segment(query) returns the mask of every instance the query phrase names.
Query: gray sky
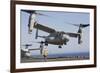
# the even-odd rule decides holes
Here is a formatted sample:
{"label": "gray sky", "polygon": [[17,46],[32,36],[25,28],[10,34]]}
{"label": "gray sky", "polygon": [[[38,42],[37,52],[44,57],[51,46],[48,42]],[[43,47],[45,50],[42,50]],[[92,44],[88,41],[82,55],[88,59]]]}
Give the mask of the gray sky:
{"label": "gray sky", "polygon": [[[49,17],[37,15],[36,20],[37,22],[41,24],[55,29],[55,30],[67,32],[75,32],[75,34],[78,30],[78,27],[73,26],[67,23],[67,22],[75,24],[85,23],[87,24],[91,22],[89,22],[90,20],[90,15],[89,13],[85,13],[71,12],[59,12],[43,11],[37,11],[37,13],[42,13],[46,15],[51,16]],[[49,54],[54,54],[58,53],[56,54],[60,53],[58,54],[65,53],[71,53],[76,52],[74,53],[81,52],[88,52],[89,50],[89,29],[91,28],[87,27],[83,29],[83,33],[82,38],[83,43],[80,46],[78,43],[77,38],[73,38],[69,37],[69,41],[70,40],[67,44],[68,45],[63,45],[62,48],[58,48],[58,46],[56,45],[51,45],[49,44],[48,46]],[[32,34],[28,34],[28,26],[27,26],[28,24],[29,14],[25,13],[26,12],[21,12],[21,45],[26,44],[34,44],[30,47],[28,48],[38,48],[40,44],[36,43],[32,43],[35,42],[37,42],[45,39],[41,38],[35,39],[35,35],[36,29],[33,29],[33,30]],[[44,32],[40,30],[39,31],[39,35],[48,36],[48,33]],[[38,51],[33,51],[32,54],[40,54],[40,52]],[[22,46],[20,47],[24,48],[26,47]]]}

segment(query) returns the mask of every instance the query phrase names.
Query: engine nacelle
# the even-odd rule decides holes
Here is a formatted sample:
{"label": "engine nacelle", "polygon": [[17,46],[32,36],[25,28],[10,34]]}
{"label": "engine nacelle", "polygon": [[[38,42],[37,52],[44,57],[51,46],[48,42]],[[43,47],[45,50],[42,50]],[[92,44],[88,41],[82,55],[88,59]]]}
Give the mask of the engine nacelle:
{"label": "engine nacelle", "polygon": [[82,37],[81,33],[78,37],[78,44],[81,44],[82,42],[81,37],[82,39],[81,35]]}
{"label": "engine nacelle", "polygon": [[78,32],[80,35],[78,37],[78,44],[81,44],[82,42],[81,37],[82,39],[82,29],[81,24],[80,24]]}
{"label": "engine nacelle", "polygon": [[33,29],[36,24],[36,20],[35,19],[36,15],[34,13],[30,15],[29,20],[29,33],[31,33]]}

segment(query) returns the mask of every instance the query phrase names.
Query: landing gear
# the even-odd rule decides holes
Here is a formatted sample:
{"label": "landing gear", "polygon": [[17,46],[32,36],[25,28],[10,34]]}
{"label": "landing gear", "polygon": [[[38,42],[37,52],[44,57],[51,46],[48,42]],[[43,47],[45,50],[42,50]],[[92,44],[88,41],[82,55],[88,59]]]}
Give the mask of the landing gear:
{"label": "landing gear", "polygon": [[48,46],[48,42],[46,41],[45,40],[45,45]]}
{"label": "landing gear", "polygon": [[60,46],[59,44],[58,48],[62,48],[61,44]]}
{"label": "landing gear", "polygon": [[64,42],[64,46],[65,45],[68,43]]}

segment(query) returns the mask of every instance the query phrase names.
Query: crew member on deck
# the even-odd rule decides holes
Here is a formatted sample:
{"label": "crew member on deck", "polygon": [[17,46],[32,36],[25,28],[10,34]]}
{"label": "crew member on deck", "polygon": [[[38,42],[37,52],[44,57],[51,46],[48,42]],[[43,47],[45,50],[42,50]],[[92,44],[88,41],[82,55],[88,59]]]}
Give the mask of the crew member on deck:
{"label": "crew member on deck", "polygon": [[47,47],[43,48],[42,54],[44,58],[45,62],[47,61],[48,51]]}

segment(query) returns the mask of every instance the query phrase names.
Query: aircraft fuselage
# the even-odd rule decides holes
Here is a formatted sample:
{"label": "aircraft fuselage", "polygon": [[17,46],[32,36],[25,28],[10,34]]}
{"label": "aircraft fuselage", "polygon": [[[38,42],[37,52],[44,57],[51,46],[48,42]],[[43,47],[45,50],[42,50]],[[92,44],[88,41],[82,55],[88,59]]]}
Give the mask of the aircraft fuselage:
{"label": "aircraft fuselage", "polygon": [[60,33],[51,33],[45,40],[48,44],[61,45],[65,44],[70,40],[68,38],[64,36]]}

